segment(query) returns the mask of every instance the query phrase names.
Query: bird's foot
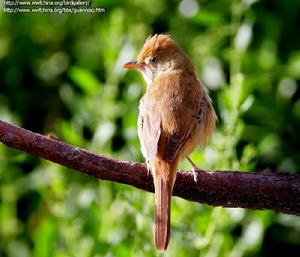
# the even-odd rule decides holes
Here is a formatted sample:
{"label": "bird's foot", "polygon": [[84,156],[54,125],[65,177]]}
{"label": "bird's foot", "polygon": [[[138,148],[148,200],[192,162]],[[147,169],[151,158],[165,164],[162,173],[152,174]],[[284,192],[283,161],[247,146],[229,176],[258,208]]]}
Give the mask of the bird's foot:
{"label": "bird's foot", "polygon": [[149,176],[151,173],[150,166],[148,161],[146,161],[147,172],[147,176]]}
{"label": "bird's foot", "polygon": [[197,172],[200,170],[196,165],[190,158],[191,157],[186,156],[187,160],[189,161],[192,166],[192,169],[191,170],[193,173],[194,180],[198,188],[198,179],[197,174],[198,176]]}

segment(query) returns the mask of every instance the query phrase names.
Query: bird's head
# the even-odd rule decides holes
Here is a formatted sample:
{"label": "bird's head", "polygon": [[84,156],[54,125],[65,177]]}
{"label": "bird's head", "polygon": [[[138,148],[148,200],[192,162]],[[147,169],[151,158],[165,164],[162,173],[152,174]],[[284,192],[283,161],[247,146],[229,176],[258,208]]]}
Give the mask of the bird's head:
{"label": "bird's head", "polygon": [[135,68],[139,69],[142,73],[148,85],[158,76],[166,72],[179,69],[188,70],[194,71],[193,65],[182,49],[167,35],[162,34],[158,35],[148,37],[136,61],[129,62],[123,65],[124,68]]}

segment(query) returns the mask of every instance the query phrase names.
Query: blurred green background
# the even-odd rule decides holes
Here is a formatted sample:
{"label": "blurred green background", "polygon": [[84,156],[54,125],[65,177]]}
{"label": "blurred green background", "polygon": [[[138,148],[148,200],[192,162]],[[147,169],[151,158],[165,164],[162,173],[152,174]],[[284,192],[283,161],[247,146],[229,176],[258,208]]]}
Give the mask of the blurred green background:
{"label": "blurred green background", "polygon": [[[219,118],[218,124],[210,143],[204,151],[196,151],[191,155],[199,167],[210,169],[231,169],[244,171],[295,172],[300,168],[300,92],[299,88],[300,70],[300,40],[299,25],[300,1],[295,0],[281,1],[230,0],[200,1],[193,0],[171,1],[148,0],[110,1],[93,0],[93,6],[106,8],[106,13],[90,14],[16,14],[0,13],[0,119],[17,124],[35,132],[55,135],[63,141],[123,160],[143,161],[136,132],[136,123],[139,100],[145,90],[145,84],[139,72],[123,70],[122,64],[135,58],[149,34],[168,33],[182,46],[194,62],[198,75],[209,89]],[[94,179],[51,163],[8,148],[0,144],[0,256],[8,257],[123,256],[157,256],[154,247],[152,234],[153,214],[153,195],[128,186]],[[172,204],[172,234],[170,246],[165,256],[237,257],[246,256],[300,256],[300,218],[268,211],[215,208],[174,198]],[[189,164],[183,161],[181,168],[189,169]]]}

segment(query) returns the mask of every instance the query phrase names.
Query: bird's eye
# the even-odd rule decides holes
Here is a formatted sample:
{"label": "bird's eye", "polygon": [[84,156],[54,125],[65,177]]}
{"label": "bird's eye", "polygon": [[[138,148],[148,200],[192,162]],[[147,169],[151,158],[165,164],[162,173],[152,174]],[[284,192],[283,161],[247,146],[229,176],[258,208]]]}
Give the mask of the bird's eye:
{"label": "bird's eye", "polygon": [[158,58],[154,56],[153,55],[150,59],[151,64],[152,63],[156,63],[158,60]]}

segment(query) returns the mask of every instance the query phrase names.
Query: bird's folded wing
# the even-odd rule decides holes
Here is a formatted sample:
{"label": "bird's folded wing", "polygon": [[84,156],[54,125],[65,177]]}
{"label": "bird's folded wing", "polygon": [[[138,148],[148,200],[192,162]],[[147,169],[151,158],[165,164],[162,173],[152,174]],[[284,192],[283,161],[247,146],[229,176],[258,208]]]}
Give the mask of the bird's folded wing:
{"label": "bird's folded wing", "polygon": [[142,152],[144,156],[147,160],[154,159],[157,153],[158,143],[161,133],[161,117],[159,113],[155,112],[145,112],[141,111],[139,116],[138,123],[138,131],[141,144],[142,148]]}
{"label": "bird's folded wing", "polygon": [[[176,130],[168,136],[167,141],[165,152],[165,159],[168,161],[172,161],[179,153],[191,137],[195,130],[198,125],[197,119],[198,115],[201,111],[202,105],[201,107],[200,99],[201,99],[199,95],[193,95],[191,94],[189,98],[181,108],[178,108],[179,113],[179,117],[181,114],[181,118],[177,118]],[[193,100],[194,104],[191,104]]]}
{"label": "bird's folded wing", "polygon": [[168,161],[173,161],[178,154],[182,149],[186,143],[189,138],[190,138],[191,134],[194,129],[195,125],[193,124],[190,125],[192,126],[186,126],[186,130],[182,132],[172,134],[168,136],[166,148],[165,153],[165,159]]}

